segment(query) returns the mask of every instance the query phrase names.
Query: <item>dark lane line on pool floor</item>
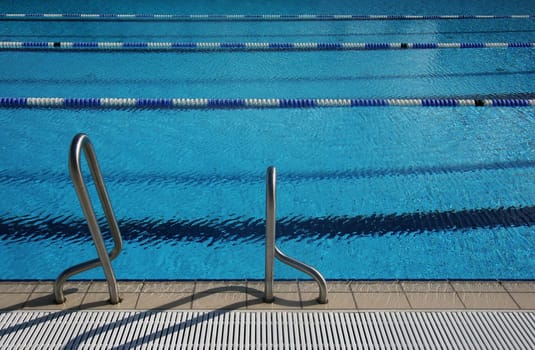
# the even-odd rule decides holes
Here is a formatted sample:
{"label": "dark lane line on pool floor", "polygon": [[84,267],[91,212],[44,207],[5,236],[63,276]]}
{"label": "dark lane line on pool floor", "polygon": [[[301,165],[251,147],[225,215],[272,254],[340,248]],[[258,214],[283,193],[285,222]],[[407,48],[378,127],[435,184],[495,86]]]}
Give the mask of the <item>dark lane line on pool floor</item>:
{"label": "dark lane line on pool floor", "polygon": [[[157,85],[166,84],[226,84],[262,83],[287,82],[298,82],[351,81],[389,80],[402,79],[456,78],[471,77],[492,77],[526,75],[535,75],[535,70],[528,70],[524,71],[501,71],[454,73],[402,74],[367,75],[349,76],[310,76],[292,77],[240,78],[233,77],[193,78],[168,78],[164,77],[158,78],[91,78],[87,77],[73,78],[29,78],[25,77],[17,78],[12,77],[0,78],[0,84],[56,84],[60,85],[71,84],[79,85],[104,84],[153,84]],[[528,99],[535,98],[535,93],[496,93],[492,94],[485,94],[454,96],[449,96],[446,98],[494,98],[498,99],[509,98],[524,98]],[[432,98],[442,98],[440,95]]]}
{"label": "dark lane line on pool floor", "polygon": [[[296,183],[325,180],[346,180],[392,176],[412,176],[437,174],[438,175],[454,173],[467,173],[481,171],[493,171],[535,168],[535,160],[512,160],[514,161],[502,162],[472,163],[422,166],[409,166],[401,168],[385,168],[311,172],[286,172],[279,175],[280,181]],[[107,183],[126,185],[136,184],[157,185],[213,185],[230,183],[255,184],[264,182],[264,176],[262,172],[255,173],[225,174],[177,173],[169,173],[165,174],[155,173],[123,172],[119,173],[109,172],[103,176]],[[58,183],[70,186],[71,182],[67,173],[48,171],[39,171],[33,172],[21,170],[12,171],[6,170],[0,170],[0,184],[23,184]]]}
{"label": "dark lane line on pool floor", "polygon": [[[286,240],[333,239],[342,237],[383,236],[387,235],[398,236],[421,234],[427,232],[452,231],[458,233],[462,231],[484,228],[488,229],[498,227],[530,227],[535,225],[535,205],[518,207],[467,209],[444,211],[419,212],[400,214],[379,214],[368,216],[332,216],[312,218],[298,217],[280,217],[277,222],[277,235]],[[204,218],[189,220],[162,220],[119,218],[118,223],[124,240],[138,242],[146,246],[154,245],[163,242],[203,242],[211,244],[233,240],[261,242],[265,237],[265,228],[264,219],[254,218],[236,218],[225,220]],[[5,241],[22,242],[41,240],[57,240],[75,242],[87,242],[91,240],[85,221],[80,219],[26,216],[21,218],[4,216],[0,218],[0,239]]]}
{"label": "dark lane line on pool floor", "polygon": [[[141,33],[137,34],[128,33],[114,34],[99,34],[97,38],[103,38],[119,40],[123,40],[126,38],[228,38],[282,37],[340,37],[363,36],[406,36],[429,35],[450,35],[481,34],[505,34],[534,33],[535,29],[520,29],[516,30],[498,30],[456,31],[433,31],[411,32],[359,32],[337,33],[276,33],[268,34],[264,33],[230,34],[188,34],[184,33],[178,34],[167,33],[163,34],[145,34]],[[56,40],[60,38],[87,38],[91,40],[95,40],[95,35],[83,35],[59,33],[57,34],[0,34],[0,38],[4,37],[8,40],[13,40],[13,38],[48,38]]]}

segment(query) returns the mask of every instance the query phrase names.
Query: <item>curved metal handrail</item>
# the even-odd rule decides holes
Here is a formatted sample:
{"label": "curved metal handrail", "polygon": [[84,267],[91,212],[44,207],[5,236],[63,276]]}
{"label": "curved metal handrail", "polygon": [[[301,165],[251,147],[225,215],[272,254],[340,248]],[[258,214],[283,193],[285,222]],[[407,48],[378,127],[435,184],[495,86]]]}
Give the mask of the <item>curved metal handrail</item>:
{"label": "curved metal handrail", "polygon": [[[122,248],[122,239],[102,176],[93,146],[89,138],[86,134],[77,134],[72,140],[69,153],[69,171],[81,206],[89,227],[90,232],[98,254],[98,259],[94,259],[74,266],[63,271],[57,278],[54,284],[54,291],[55,299],[58,304],[65,303],[65,299],[63,291],[63,286],[67,279],[74,275],[102,265],[107,280],[111,304],[118,304],[120,300],[116,278],[111,265],[111,261],[118,256]],[[114,248],[108,253],[94,212],[92,203],[89,197],[83,178],[81,171],[81,153],[83,150],[95,184],[96,189],[113,237],[114,243]]]}
{"label": "curved metal handrail", "polygon": [[285,254],[276,246],[275,241],[276,227],[275,229],[276,220],[275,216],[276,208],[276,168],[272,166],[267,168],[266,179],[266,250],[265,273],[265,289],[264,302],[273,302],[274,298],[273,293],[274,269],[274,257],[284,263],[311,276],[317,283],[319,287],[319,296],[317,300],[319,303],[324,304],[328,302],[327,297],[327,287],[325,279],[319,271],[312,267]]}

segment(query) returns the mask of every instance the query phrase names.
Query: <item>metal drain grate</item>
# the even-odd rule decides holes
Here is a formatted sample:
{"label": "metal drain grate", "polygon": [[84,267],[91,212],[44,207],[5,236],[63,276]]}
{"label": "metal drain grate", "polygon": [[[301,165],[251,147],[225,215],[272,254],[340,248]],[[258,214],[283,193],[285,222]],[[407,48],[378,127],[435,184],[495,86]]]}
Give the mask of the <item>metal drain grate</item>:
{"label": "metal drain grate", "polygon": [[322,348],[345,349],[509,349],[535,349],[535,312],[488,311],[416,312],[252,312],[247,311],[211,312],[155,311],[95,311],[57,312],[15,311],[0,314],[0,349],[7,349],[54,349],[78,349],[111,348],[116,349],[147,348],[170,349],[180,348],[283,349],[315,349]]}

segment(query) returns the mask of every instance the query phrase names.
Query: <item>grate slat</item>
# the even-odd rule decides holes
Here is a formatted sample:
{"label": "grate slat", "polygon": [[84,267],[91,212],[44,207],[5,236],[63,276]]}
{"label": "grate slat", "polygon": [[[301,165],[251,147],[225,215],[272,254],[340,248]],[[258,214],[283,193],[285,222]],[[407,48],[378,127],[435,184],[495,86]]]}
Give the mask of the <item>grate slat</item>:
{"label": "grate slat", "polygon": [[392,319],[390,319],[386,317],[384,312],[381,312],[381,313],[377,315],[378,321],[381,325],[382,329],[382,332],[384,332],[384,340],[385,348],[387,349],[391,349],[396,348],[397,344],[399,343],[396,337],[396,333],[392,331]]}
{"label": "grate slat", "polygon": [[440,316],[442,323],[446,325],[452,336],[453,343],[456,344],[457,349],[458,348],[467,348],[466,341],[465,343],[464,338],[456,325],[452,320],[450,313],[446,313],[446,314]]}
{"label": "grate slat", "polygon": [[448,325],[443,323],[443,319],[442,317],[438,317],[435,313],[428,313],[430,320],[435,328],[438,332],[440,336],[440,343],[442,348],[446,348],[446,343],[451,344],[456,344],[450,332],[449,326]]}
{"label": "grate slat", "polygon": [[250,348],[253,348],[257,343],[256,333],[256,329],[255,328],[257,324],[256,319],[256,313],[247,313],[249,328],[249,340],[248,344]]}
{"label": "grate slat", "polygon": [[104,340],[104,333],[106,333],[109,320],[111,315],[107,314],[100,320],[98,316],[96,321],[95,326],[91,331],[92,336],[88,338],[87,342],[84,345],[86,349],[93,349],[97,348],[98,344],[102,344],[100,339]]}
{"label": "grate slat", "polygon": [[468,313],[467,316],[472,320],[473,324],[472,328],[473,328],[475,332],[479,335],[479,337],[485,345],[486,349],[496,349],[496,344],[493,337],[489,332],[489,328],[487,323],[482,315],[472,313]]}
{"label": "grate slat", "polygon": [[124,312],[120,312],[117,319],[118,325],[115,326],[117,327],[114,327],[110,336],[116,343],[120,344],[120,340],[122,337],[123,332],[127,325],[125,313]]}
{"label": "grate slat", "polygon": [[237,339],[237,332],[236,332],[239,328],[237,317],[240,314],[233,313],[229,313],[229,339],[227,344],[231,346],[232,347],[234,347],[234,345],[238,344]]}
{"label": "grate slat", "polygon": [[0,346],[3,348],[8,346],[8,344],[11,344],[13,338],[17,338],[24,334],[26,330],[26,327],[24,327],[24,324],[31,316],[19,313],[16,313],[11,315],[0,320],[0,326],[2,329],[0,339]]}
{"label": "grate slat", "polygon": [[458,339],[460,339],[462,343],[462,348],[467,349],[474,349],[473,342],[469,335],[466,331],[466,326],[463,321],[458,319],[457,314],[458,313],[451,313],[450,315],[449,313],[450,319],[450,323],[451,321],[453,326],[454,325],[457,331],[458,337]]}
{"label": "grate slat", "polygon": [[66,347],[75,344],[77,347],[80,339],[79,335],[84,333],[85,329],[85,321],[92,316],[88,313],[84,313],[78,316],[70,314],[69,313],[68,317],[70,324],[70,331],[66,336],[66,338],[62,341],[62,345]]}
{"label": "grate slat", "polygon": [[492,314],[488,314],[489,318],[494,326],[495,334],[499,335],[500,341],[502,345],[502,348],[506,349],[511,347],[511,341],[508,337],[508,331],[505,331],[500,319],[496,319]]}
{"label": "grate slat", "polygon": [[404,333],[405,341],[409,346],[410,350],[414,348],[418,349],[422,348],[422,345],[419,338],[418,333],[415,333],[415,332],[411,326],[411,322],[413,322],[410,317],[411,316],[404,313],[399,313],[400,318],[401,317],[404,330],[403,329]]}
{"label": "grate slat", "polygon": [[56,346],[58,346],[62,339],[68,339],[67,333],[68,334],[70,329],[69,324],[69,315],[65,314],[59,317],[57,322],[60,326],[58,331],[56,331],[54,337],[48,341],[49,347]]}
{"label": "grate slat", "polygon": [[506,348],[506,344],[503,342],[503,338],[500,333],[498,328],[496,326],[493,319],[487,314],[483,314],[489,333],[493,340],[493,344],[494,344],[496,348],[501,349]]}
{"label": "grate slat", "polygon": [[349,319],[348,324],[352,324],[353,326],[352,332],[354,336],[355,340],[355,343],[359,345],[357,346],[362,349],[366,349],[367,347],[365,344],[366,339],[364,338],[363,333],[363,325],[361,321],[361,316],[358,314],[353,313],[349,313],[348,315]]}
{"label": "grate slat", "polygon": [[334,316],[336,320],[337,328],[337,332],[339,336],[343,338],[342,342],[342,349],[347,349],[354,348],[355,346],[354,342],[352,341],[346,328],[342,326],[345,315],[343,314],[338,313],[334,313]]}
{"label": "grate slat", "polygon": [[198,317],[197,313],[193,313],[189,314],[189,312],[185,321],[184,334],[183,342],[181,343],[183,346],[187,346],[187,349],[190,349],[191,339],[193,331],[192,328],[192,321],[191,321],[193,317]]}
{"label": "grate slat", "polygon": [[[43,313],[43,321],[41,322],[41,321],[32,324],[32,328],[34,328],[34,331],[32,337],[37,337],[35,338],[39,339],[38,345],[44,348],[44,344],[42,343],[46,340],[42,339],[48,335],[47,329],[44,328],[46,327],[41,327],[40,324],[46,322],[50,322],[54,319],[49,315],[46,315],[46,317]],[[30,345],[33,339],[33,338],[30,338],[27,340]]]}
{"label": "grate slat", "polygon": [[182,332],[179,331],[183,328],[183,322],[185,315],[184,313],[172,313],[173,316],[172,319],[174,322],[173,331],[173,335],[170,341],[169,347],[170,349],[172,344],[182,344],[178,340],[182,333]]}
{"label": "grate slat", "polygon": [[525,333],[528,342],[529,342],[530,347],[535,348],[535,323],[533,319],[528,318],[522,313],[520,313],[518,323],[525,331],[524,335]]}
{"label": "grate slat", "polygon": [[373,327],[370,327],[370,332],[372,335],[374,344],[374,348],[379,349],[385,349],[386,347],[383,341],[383,336],[384,336],[382,328],[382,323],[377,321],[377,317],[381,314],[379,313],[369,313],[368,316],[370,320],[370,325]]}
{"label": "grate slat", "polygon": [[150,326],[149,321],[151,314],[152,313],[148,313],[144,315],[140,315],[140,319],[138,320],[136,329],[137,329],[135,341],[133,344],[133,347],[137,347],[142,345],[143,343],[144,338],[147,333],[147,328]]}
{"label": "grate slat", "polygon": [[359,315],[355,315],[359,318],[359,323],[360,327],[358,328],[362,341],[362,343],[361,343],[364,347],[364,349],[368,349],[371,348],[372,343],[371,341],[371,337],[368,330],[368,324],[366,320],[366,314],[357,314]]}
{"label": "grate slat", "polygon": [[166,333],[165,320],[165,313],[159,312],[155,315],[155,323],[153,326],[153,332],[150,338],[150,345],[155,346],[159,349],[161,340],[165,337]]}
{"label": "grate slat", "polygon": [[[193,334],[189,342],[189,349],[197,349],[201,341],[206,343],[206,337],[203,338],[203,331],[205,324],[209,317],[213,317],[213,313],[199,313],[197,317],[193,319],[192,323],[192,330]],[[234,323],[231,320],[230,324]]]}
{"label": "grate slat", "polygon": [[334,349],[341,349],[345,347],[343,347],[344,341],[343,334],[339,333],[340,329],[339,328],[339,324],[335,316],[337,314],[330,313],[326,313],[322,316],[327,320],[327,324],[326,328],[327,334],[330,344],[334,344]]}
{"label": "grate slat", "polygon": [[115,324],[116,320],[117,313],[112,313],[114,314],[109,314],[104,323],[102,326],[101,331],[94,340],[93,343],[94,343],[96,347],[101,346],[101,347],[107,342],[106,339],[110,342],[115,342],[115,339],[111,338],[110,340],[110,334],[111,334],[114,327],[112,326]]}
{"label": "grate slat", "polygon": [[418,325],[419,325],[418,329],[425,344],[432,344],[434,348],[438,346],[437,341],[439,339],[434,332],[433,328],[431,326],[426,317],[426,313],[419,313],[414,315],[415,317],[418,321]]}
{"label": "grate slat", "polygon": [[[504,316],[511,322],[504,322],[504,326],[506,327],[509,332],[509,334],[514,334],[513,340],[511,341],[516,342],[515,347],[522,348],[527,348],[528,346],[527,341],[526,343],[525,335],[520,332],[518,328],[514,326],[516,319],[511,319],[511,313],[507,312]],[[535,332],[535,330],[532,330],[532,333]]]}
{"label": "grate slat", "polygon": [[161,341],[162,347],[165,349],[169,349],[170,347],[169,343],[174,331],[173,330],[174,321],[173,320],[173,313],[165,313],[166,317],[165,318],[165,331],[166,329],[165,335]]}
{"label": "grate slat", "polygon": [[303,349],[307,346],[307,342],[306,333],[304,329],[304,323],[302,318],[302,314],[293,315],[296,320],[296,323],[298,327],[299,332],[297,333],[299,334],[297,344],[299,348]]}

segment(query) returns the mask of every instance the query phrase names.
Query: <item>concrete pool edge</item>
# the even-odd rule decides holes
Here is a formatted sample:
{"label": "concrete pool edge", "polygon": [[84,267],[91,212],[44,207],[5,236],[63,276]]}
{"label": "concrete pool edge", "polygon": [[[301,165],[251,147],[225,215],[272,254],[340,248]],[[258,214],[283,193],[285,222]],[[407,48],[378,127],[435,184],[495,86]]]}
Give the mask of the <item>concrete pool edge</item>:
{"label": "concrete pool edge", "polygon": [[122,301],[119,305],[110,305],[106,282],[100,281],[68,281],[65,287],[66,304],[56,305],[52,292],[53,281],[0,281],[0,311],[19,310],[355,310],[521,310],[535,310],[535,280],[511,281],[458,281],[454,280],[434,281],[328,281],[329,303],[321,305],[316,302],[318,294],[317,285],[311,281],[276,281],[274,285],[275,302],[270,304],[262,302],[264,286],[262,281],[236,280],[238,281],[119,281],[119,285]]}

